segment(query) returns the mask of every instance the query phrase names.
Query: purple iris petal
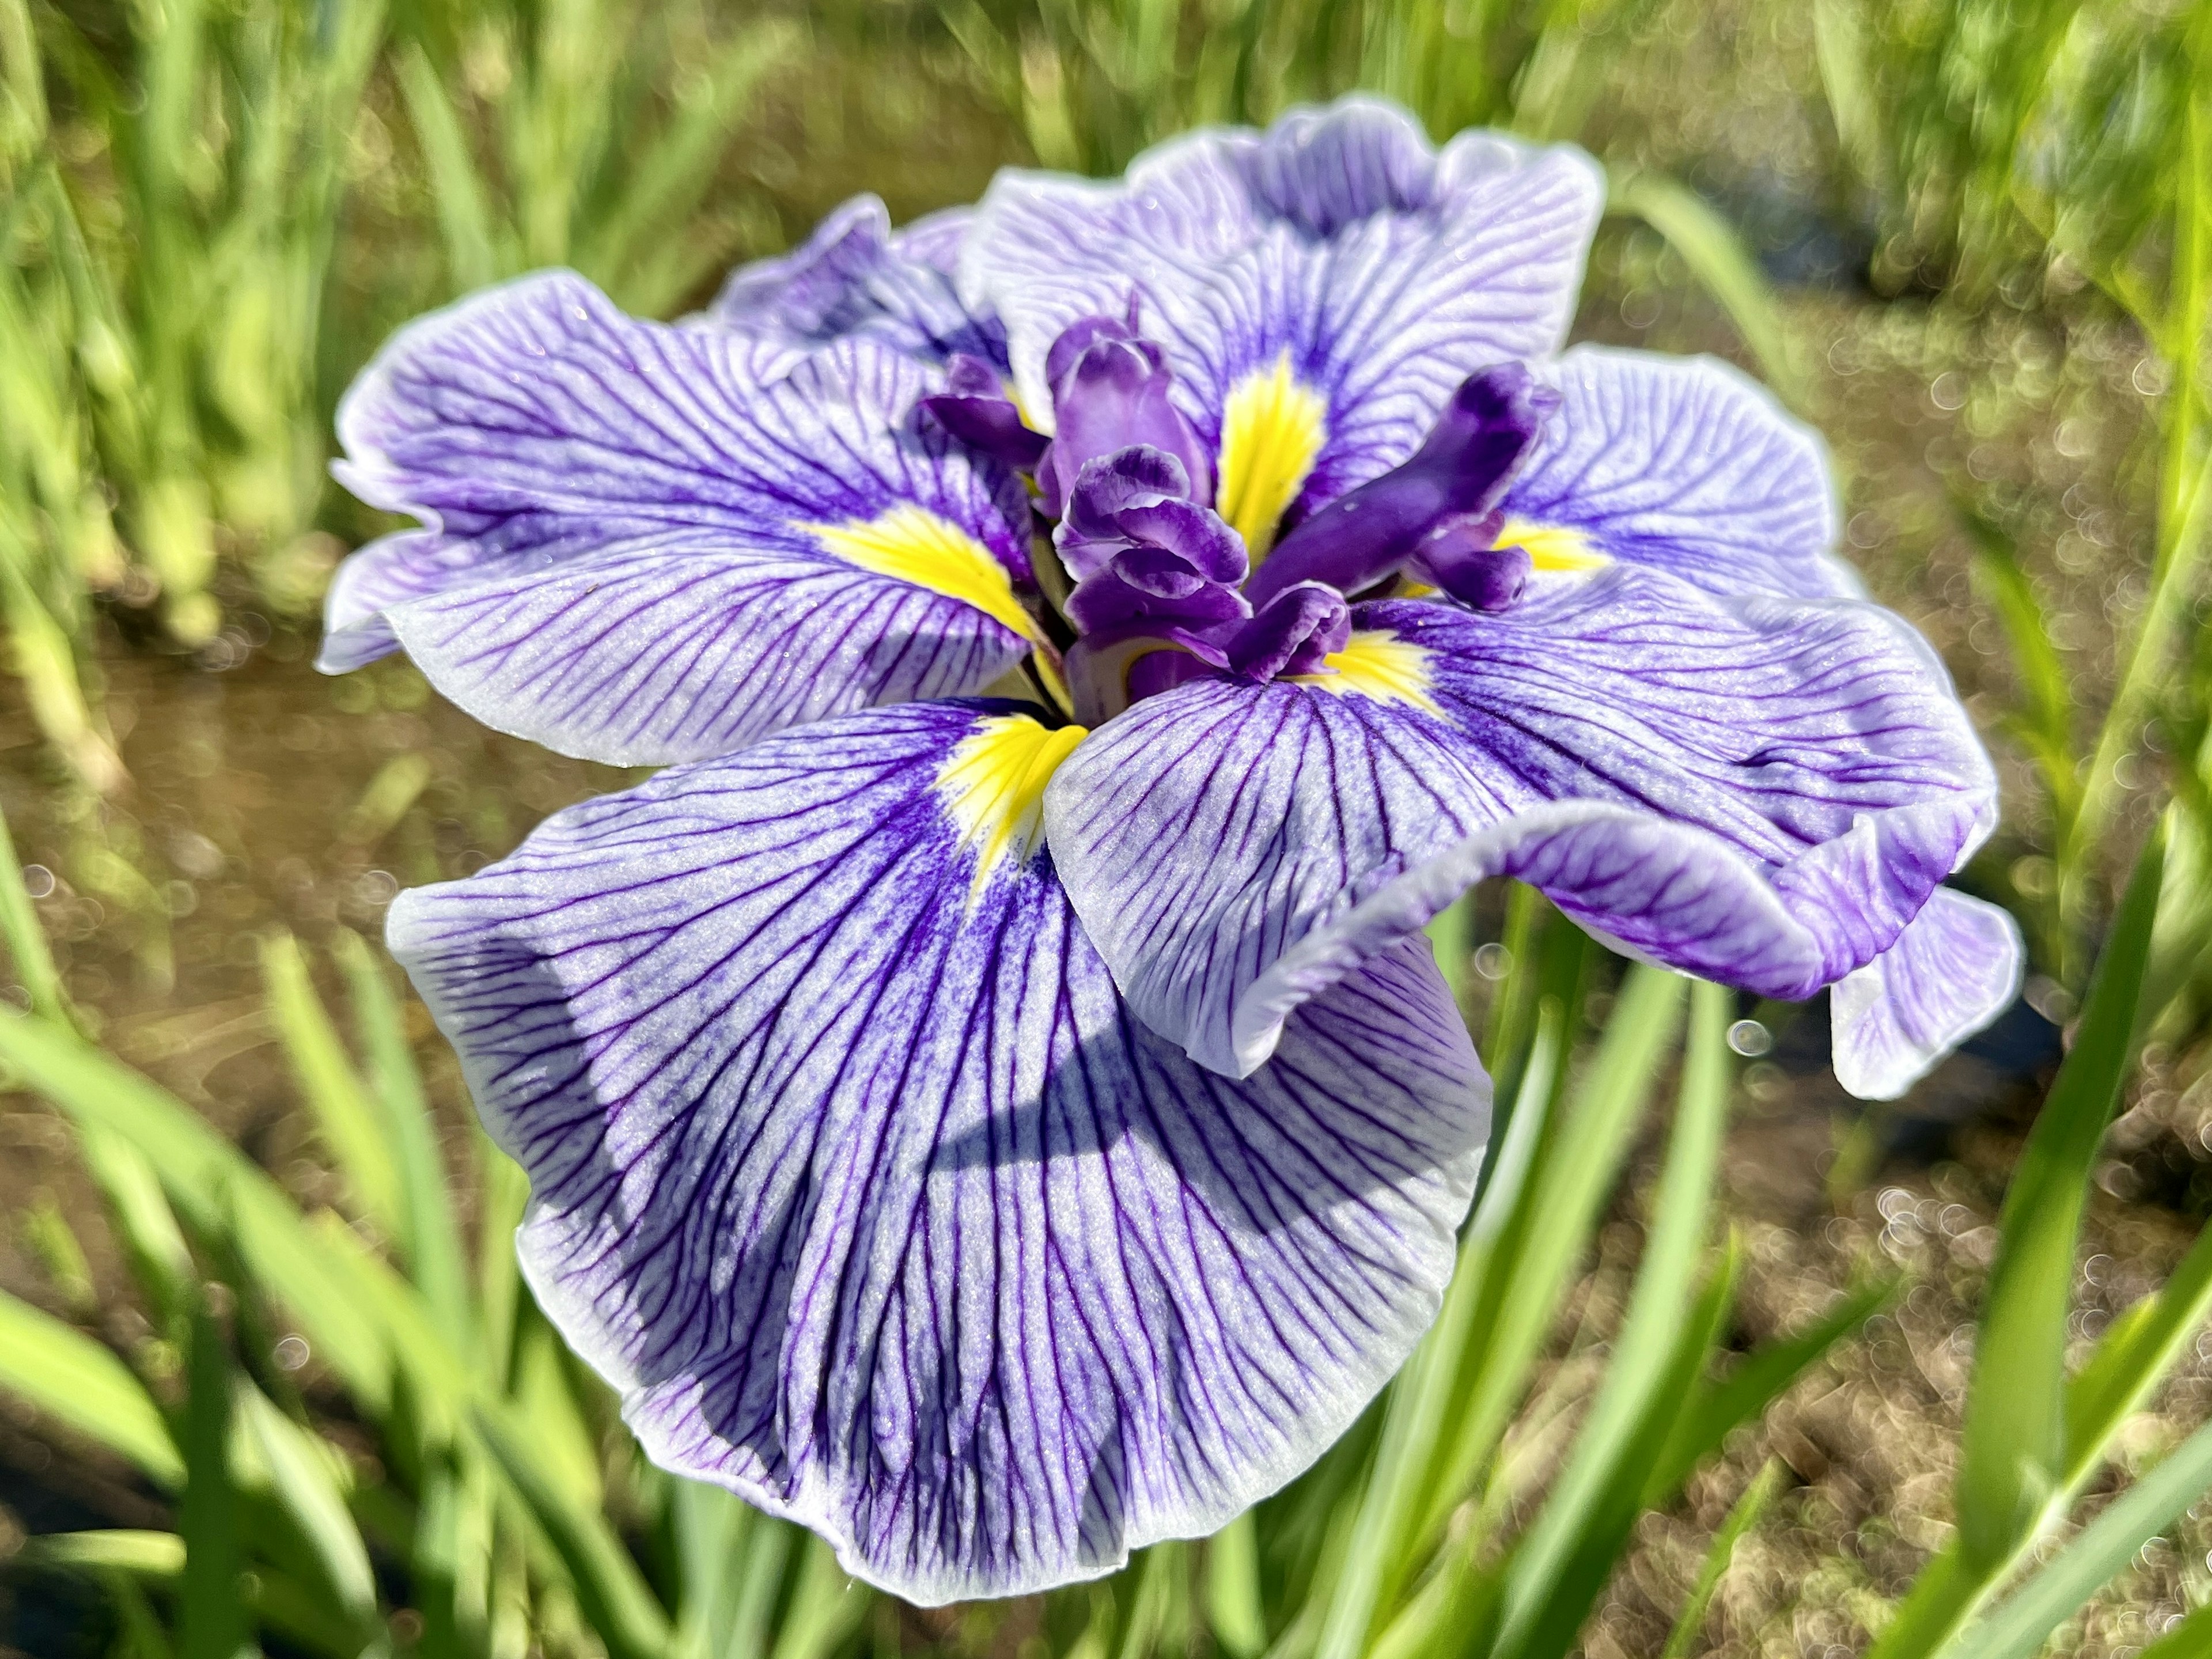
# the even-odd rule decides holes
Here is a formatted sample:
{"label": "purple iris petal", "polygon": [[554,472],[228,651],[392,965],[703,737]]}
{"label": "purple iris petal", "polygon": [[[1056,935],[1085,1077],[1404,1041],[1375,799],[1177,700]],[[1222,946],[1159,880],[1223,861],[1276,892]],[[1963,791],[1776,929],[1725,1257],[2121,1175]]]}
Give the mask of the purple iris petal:
{"label": "purple iris petal", "polygon": [[745,265],[732,272],[710,309],[696,321],[810,349],[855,335],[869,337],[912,356],[935,362],[966,352],[1003,367],[1006,362],[1004,331],[986,307],[971,309],[962,303],[951,276],[951,264],[973,210],[949,210],[893,233],[883,201],[870,193],[853,198],[827,216],[805,245],[791,252]]}
{"label": "purple iris petal", "polygon": [[1864,597],[1863,584],[1833,553],[1841,520],[1824,446],[1818,434],[1788,415],[1771,393],[1730,366],[1708,358],[1683,359],[1580,345],[1543,370],[1564,400],[1514,476],[1501,506],[1513,518],[1580,533],[1595,553],[1652,566],[1720,592],[1764,591],[1810,599]]}
{"label": "purple iris petal", "polygon": [[[558,272],[513,283],[411,325],[386,346],[346,396],[337,422],[348,458],[334,470],[359,496],[434,526],[390,537],[354,556],[331,592],[323,666],[342,672],[401,643],[440,691],[489,724],[587,758],[639,765],[724,753],[780,726],[878,702],[978,692],[1029,648],[1012,585],[1028,580],[1026,499],[1018,482],[909,420],[934,371],[878,340],[857,337],[822,347],[763,377],[753,339],[714,328],[671,328],[627,318],[580,277]],[[968,582],[924,586],[919,561],[868,560],[870,533],[896,554],[917,536],[941,562],[965,555]],[[966,598],[988,589],[1004,601],[987,612]]]}
{"label": "purple iris petal", "polygon": [[1255,608],[1295,584],[1314,580],[1355,594],[1394,574],[1443,520],[1481,519],[1502,499],[1513,469],[1559,403],[1559,396],[1518,364],[1482,369],[1463,380],[1419,450],[1406,463],[1320,507],[1279,543],[1247,585]]}
{"label": "purple iris petal", "polygon": [[1025,426],[1018,405],[1005,395],[1003,380],[989,362],[970,355],[958,353],[948,363],[947,392],[922,398],[920,405],[962,444],[1020,471],[1030,471],[1036,465],[1050,441]]}
{"label": "purple iris petal", "polygon": [[1869,1099],[1895,1099],[1966,1037],[1985,1026],[2017,998],[2026,956],[2017,924],[2004,910],[1947,888],[1939,889],[1888,949],[1835,983],[1831,994],[1832,1049],[1838,1078],[1852,1094]]}
{"label": "purple iris petal", "polygon": [[1504,610],[1521,598],[1532,570],[1531,555],[1520,545],[1494,546],[1500,515],[1493,514],[1477,518],[1449,519],[1437,526],[1418,544],[1406,567],[1407,573],[1474,609],[1485,611]]}
{"label": "purple iris petal", "polygon": [[1047,173],[1005,172],[988,192],[961,256],[962,295],[1005,320],[1017,385],[1032,410],[1049,396],[1047,354],[1065,329],[1085,316],[1119,314],[1133,295],[1142,295],[1146,333],[1163,344],[1176,373],[1176,403],[1216,454],[1231,394],[1287,362],[1322,409],[1320,445],[1289,508],[1288,521],[1407,459],[1464,377],[1487,363],[1540,358],[1558,349],[1571,314],[1584,252],[1604,198],[1603,176],[1579,150],[1528,147],[1493,133],[1464,133],[1437,149],[1402,109],[1356,96],[1286,118],[1267,131],[1214,130],[1172,141],[1143,155],[1111,186]]}
{"label": "purple iris petal", "polygon": [[[1995,780],[1966,717],[1925,645],[1872,605],[1713,596],[1662,574],[1616,563],[1581,582],[1537,587],[1515,608],[1492,615],[1402,599],[1356,607],[1350,657],[1367,648],[1387,672],[1257,686],[1214,674],[1134,705],[1072,756],[1046,793],[1047,830],[1076,906],[1139,1015],[1210,1066],[1243,1075],[1266,1059],[1275,1018],[1366,949],[1420,925],[1478,873],[1529,873],[1584,924],[1665,963],[1778,996],[1804,997],[1890,948],[1995,818]],[[1505,829],[1561,802],[1605,808],[1542,852]]]}
{"label": "purple iris petal", "polygon": [[1242,1085],[1205,1072],[1133,1018],[1071,910],[1046,850],[970,838],[941,785],[963,744],[1017,719],[1011,706],[914,705],[825,722],[556,814],[507,860],[463,881],[410,891],[392,908],[388,937],[457,1051],[488,1128],[532,1179],[519,1253],[542,1308],[623,1397],[623,1415],[654,1461],[821,1531],[851,1573],[920,1603],[1030,1592],[1106,1572],[1153,1540],[1205,1534],[1304,1468],[1367,1404],[1436,1315],[1486,1130],[1488,1085],[1424,942],[1383,954],[1289,1020],[1277,1066]]}
{"label": "purple iris petal", "polygon": [[1246,678],[1263,683],[1283,674],[1310,674],[1328,672],[1324,658],[1344,648],[1351,635],[1351,609],[1340,592],[1320,582],[1304,582],[1279,592],[1226,644],[1229,667]]}
{"label": "purple iris petal", "polygon": [[1057,515],[1088,463],[1133,446],[1151,447],[1176,459],[1186,476],[1185,495],[1203,507],[1213,501],[1213,477],[1210,453],[1169,397],[1175,377],[1159,345],[1138,335],[1132,325],[1102,317],[1079,319],[1055,341],[1050,383],[1055,434],[1038,476],[1046,512]]}

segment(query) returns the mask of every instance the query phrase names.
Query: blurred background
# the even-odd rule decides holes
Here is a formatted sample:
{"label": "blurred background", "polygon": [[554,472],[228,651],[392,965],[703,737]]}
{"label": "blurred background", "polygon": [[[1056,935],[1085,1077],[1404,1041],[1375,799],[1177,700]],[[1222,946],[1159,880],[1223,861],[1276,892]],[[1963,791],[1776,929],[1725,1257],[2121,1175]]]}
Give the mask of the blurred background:
{"label": "blurred background", "polygon": [[[1,994],[28,1014],[0,1039],[0,1646],[33,1654],[732,1655],[1140,1653],[1740,1655],[1931,1652],[2212,1416],[2212,1346],[2197,1336],[2212,1268],[2191,1247],[2212,1205],[2204,769],[2205,310],[2212,290],[2212,3],[2185,0],[917,0],[757,6],[706,0],[0,0],[0,795],[21,877],[0,869]],[[1011,1607],[917,1613],[853,1589],[805,1536],[640,1468],[605,1399],[526,1304],[505,1246],[521,1194],[475,1132],[454,1065],[374,943],[393,895],[501,856],[550,810],[627,780],[475,727],[397,658],[341,680],[311,672],[321,589],[347,550],[391,526],[328,480],[331,409],[354,372],[398,322],[489,281],[569,264],[638,313],[678,316],[856,190],[882,194],[897,220],[975,197],[1002,164],[1113,172],[1148,143],[1203,122],[1252,121],[1356,87],[1401,99],[1440,137],[1474,124],[1584,144],[1612,179],[1575,337],[1732,358],[1827,434],[1845,504],[1847,556],[1942,652],[2001,765],[2006,819],[1961,884],[2014,909],[2034,953],[2024,1001],[1894,1107],[1863,1109],[1826,1075],[1825,1009],[1692,1004],[1689,1048],[1723,1070],[1667,1083],[1680,1000],[1600,958],[1526,898],[1486,894],[1439,937],[1504,1089],[1555,1104],[1468,1290],[1468,1323],[1309,1478],[1213,1545],[1161,1547],[1107,1585]],[[2035,1351],[2119,1389],[2070,1395],[2055,1500],[1978,1544],[1973,1358],[2005,1302],[1989,1275],[2036,1222],[2062,1231]],[[2015,1650],[2135,1655],[2212,1594],[2212,1465]],[[2062,1196],[2002,1206],[2069,1042],[2112,1074]],[[1637,1310],[1663,1292],[1712,1313],[1680,1375],[1710,1408],[1699,1434],[1639,1414],[1663,1365]],[[2128,1006],[2085,1019],[2094,965],[2133,945]],[[1401,1490],[1407,1451],[1448,1443],[1463,1470]],[[2114,918],[2130,867],[2150,897]]]}

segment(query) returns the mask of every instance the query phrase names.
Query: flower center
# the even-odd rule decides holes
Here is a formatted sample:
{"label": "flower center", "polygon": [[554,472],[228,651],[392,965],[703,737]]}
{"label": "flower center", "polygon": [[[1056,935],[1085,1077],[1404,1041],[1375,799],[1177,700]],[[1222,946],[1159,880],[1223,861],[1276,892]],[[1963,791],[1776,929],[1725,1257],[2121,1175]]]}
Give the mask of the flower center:
{"label": "flower center", "polygon": [[1049,521],[1051,545],[1073,584],[1060,607],[1075,636],[1065,662],[1074,714],[1090,724],[1209,668],[1258,680],[1348,676],[1356,662],[1360,682],[1337,688],[1419,702],[1420,675],[1396,670],[1367,635],[1364,655],[1352,656],[1351,603],[1397,580],[1480,610],[1499,610],[1516,600],[1532,569],[1579,569],[1603,561],[1575,531],[1508,520],[1499,507],[1512,474],[1559,399],[1518,364],[1480,370],[1461,384],[1417,452],[1401,465],[1334,499],[1280,534],[1281,521],[1310,475],[1327,435],[1326,402],[1295,376],[1289,352],[1238,381],[1224,404],[1218,466],[1175,400],[1175,378],[1161,346],[1141,335],[1134,300],[1126,318],[1084,318],[1060,333],[1046,360],[1054,428],[1049,441],[1028,428],[988,362],[956,358],[946,390],[924,405],[956,439],[1034,476],[1036,508]]}

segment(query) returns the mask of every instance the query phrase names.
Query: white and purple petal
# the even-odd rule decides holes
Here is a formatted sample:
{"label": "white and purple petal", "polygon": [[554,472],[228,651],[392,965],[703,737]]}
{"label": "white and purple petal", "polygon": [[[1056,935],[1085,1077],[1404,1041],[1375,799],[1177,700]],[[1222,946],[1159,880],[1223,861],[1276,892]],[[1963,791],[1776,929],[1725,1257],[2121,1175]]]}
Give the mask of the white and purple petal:
{"label": "white and purple petal", "polygon": [[1480,874],[1509,872],[1536,883],[1586,926],[1656,961],[1776,996],[1805,997],[1885,951],[1994,822],[1995,779],[1939,664],[1900,622],[1871,605],[1712,596],[1661,573],[1617,564],[1583,580],[1540,583],[1520,605],[1492,615],[1405,600],[1360,606],[1337,673],[1256,687],[1209,674],[1139,703],[1103,727],[1060,769],[1045,796],[1050,837],[1076,907],[1139,1016],[1216,1070],[1248,1076],[1267,1058],[1281,1015],[1347,964],[1406,934]]}
{"label": "white and purple petal", "polygon": [[1768,391],[1729,366],[1711,358],[1681,358],[1583,345],[1539,371],[1561,394],[1561,404],[1522,461],[1502,502],[1510,526],[1546,545],[1561,536],[1592,554],[1661,568],[1720,593],[1767,592],[1808,599],[1863,597],[1856,574],[1834,556],[1839,515],[1824,445],[1817,434],[1788,415]]}
{"label": "white and purple petal", "polygon": [[1566,327],[1604,188],[1595,166],[1571,147],[1537,149],[1490,133],[1466,133],[1435,150],[1405,112],[1367,98],[1287,116],[1266,131],[1211,131],[1175,141],[1140,157],[1118,185],[1009,171],[994,181],[962,253],[961,284],[970,305],[992,307],[1006,324],[1016,381],[1033,413],[1048,410],[1044,358],[1060,331],[1087,315],[1121,315],[1134,295],[1142,331],[1165,345],[1184,410],[1221,459],[1224,515],[1261,547],[1276,527],[1406,459],[1461,380],[1478,368],[1553,351]]}
{"label": "white and purple petal", "polygon": [[1488,1091],[1449,997],[1419,940],[1376,951],[1289,1017],[1266,1073],[1239,1084],[1199,1067],[1131,1017],[1073,914],[1014,782],[1080,735],[1044,732],[1010,705],[911,704],[825,722],[556,814],[514,856],[465,881],[403,895],[390,939],[459,1053],[484,1121],[533,1182],[520,1250],[539,1299],[572,1343],[622,1391],[626,1416],[654,1459],[823,1532],[853,1573],[921,1603],[1028,1591],[1109,1571],[1145,1542],[1208,1532],[1307,1465],[1397,1367],[1437,1309],[1485,1134]]}
{"label": "white and purple petal", "polygon": [[2005,910],[1948,888],[1938,890],[1890,947],[1835,983],[1831,994],[1832,1048],[1837,1076],[1850,1093],[1869,1099],[1896,1099],[1955,1046],[1996,1019],[2018,996],[2024,965],[2024,948],[2018,926]]}
{"label": "white and purple petal", "polygon": [[993,317],[970,313],[955,289],[953,273],[972,210],[949,209],[893,232],[884,202],[871,193],[854,197],[826,216],[807,241],[792,252],[751,263],[733,271],[700,323],[736,330],[803,350],[860,335],[935,363],[964,353],[1006,366],[1005,333]]}
{"label": "white and purple petal", "polygon": [[793,718],[980,690],[1018,661],[1035,636],[1019,589],[1027,580],[1027,504],[1012,473],[970,456],[914,414],[942,376],[892,348],[862,338],[841,341],[763,378],[756,343],[727,331],[671,328],[628,319],[581,278],[556,272],[513,283],[409,326],[383,349],[341,405],[342,481],[372,504],[416,515],[428,528],[386,538],[355,556],[332,588],[324,666],[341,671],[404,641],[439,690],[487,723],[591,759],[649,764],[722,753]]}

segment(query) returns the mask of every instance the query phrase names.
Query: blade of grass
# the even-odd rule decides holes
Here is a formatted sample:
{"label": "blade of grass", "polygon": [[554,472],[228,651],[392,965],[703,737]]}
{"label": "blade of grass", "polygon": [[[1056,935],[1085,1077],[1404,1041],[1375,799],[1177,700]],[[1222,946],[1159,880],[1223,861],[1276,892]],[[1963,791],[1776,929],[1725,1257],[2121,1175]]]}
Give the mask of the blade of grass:
{"label": "blade of grass", "polygon": [[665,1614],[612,1532],[599,1517],[574,1507],[549,1479],[518,1426],[487,1405],[480,1404],[471,1419],[475,1434],[489,1452],[560,1559],[590,1628],[604,1641],[611,1659],[658,1659],[668,1645],[671,1634]]}
{"label": "blade of grass", "polygon": [[1205,1563],[1205,1610],[1206,1625],[1217,1646],[1231,1659],[1255,1659],[1266,1645],[1266,1613],[1259,1569],[1257,1527],[1252,1513],[1248,1510],[1212,1536],[1206,1543]]}
{"label": "blade of grass", "polygon": [[364,1411],[381,1413],[389,1405],[389,1357],[380,1331],[362,1317],[352,1276],[314,1236],[280,1188],[186,1107],[132,1070],[63,1029],[32,1017],[0,1020],[0,1060],[80,1126],[109,1131],[134,1147],[156,1172],[173,1206],[196,1231],[228,1240],[260,1285],[291,1310],[317,1352],[337,1372]]}
{"label": "blade of grass", "polygon": [[410,44],[398,54],[397,76],[428,173],[453,294],[468,293],[492,283],[501,274],[501,262],[496,252],[487,192],[471,152],[463,124],[428,54],[419,44]]}
{"label": "blade of grass", "polygon": [[28,892],[4,817],[0,817],[0,942],[3,942],[34,1013],[52,1021],[66,1022],[68,1012],[58,971]]}
{"label": "blade of grass", "polygon": [[1993,1566],[2028,1529],[2062,1480],[2065,1457],[2064,1343],[2079,1225],[2091,1170],[2132,1060],[2138,1001],[2162,874],[2164,837],[2160,830],[2139,859],[2093,984],[2075,1040],[2022,1152],[1999,1218],[2000,1241],[1986,1297],[1965,1423],[1958,1495],[1960,1539],[1971,1563]]}
{"label": "blade of grass", "polygon": [[1685,980],[1639,964],[1629,970],[1595,1058],[1580,1085],[1576,1109],[1547,1126],[1541,1165],[1533,1172],[1497,1249],[1497,1266],[1486,1271],[1486,1308],[1477,1313],[1468,1340],[1473,1365],[1455,1401],[1458,1431],[1441,1459],[1416,1537],[1434,1537],[1491,1454],[1525,1384],[1528,1368],[1546,1334],[1572,1267],[1586,1248],[1598,1207],[1609,1189],[1679,1019]]}
{"label": "blade of grass", "polygon": [[1438,1319],[1390,1389],[1379,1443],[1339,1577],[1331,1589],[1316,1651],[1322,1659],[1351,1659],[1364,1650],[1376,1609],[1403,1583],[1411,1567],[1404,1540],[1431,1474],[1430,1460],[1448,1422],[1455,1383],[1467,1355],[1468,1334],[1480,1304],[1492,1251],[1522,1186],[1545,1122],[1554,1082],[1565,1059],[1564,1013],[1556,1000],[1547,1000],[1539,1009],[1535,1046],[1516,1092],[1523,1099],[1507,1114],[1508,1130],[1492,1162],[1498,1176],[1480,1199],[1467,1228]]}
{"label": "blade of grass", "polygon": [[351,931],[341,931],[333,940],[332,953],[348,980],[374,1095],[385,1124],[399,1190],[400,1236],[410,1275],[436,1316],[442,1332],[457,1352],[467,1352],[472,1344],[473,1328],[465,1262],[435,1124],[406,1036],[403,1014],[388,978],[369,946]]}
{"label": "blade of grass", "polygon": [[4,1292],[0,1292],[0,1386],[74,1431],[129,1460],[163,1488],[179,1489],[185,1478],[185,1461],[158,1407],[125,1364],[108,1348],[58,1318]]}
{"label": "blade of grass", "polygon": [[2203,1659],[2203,1656],[2212,1652],[2212,1602],[2191,1611],[2139,1654],[2136,1659]]}
{"label": "blade of grass", "polygon": [[343,1620],[365,1644],[377,1633],[379,1623],[375,1580],[366,1547],[348,1510],[345,1495],[334,1476],[331,1453],[242,1376],[235,1384],[235,1407],[270,1476],[270,1488],[311,1548]]}
{"label": "blade of grass", "polygon": [[1715,1537],[1695,1583],[1660,1656],[1660,1659],[1687,1659],[1705,1621],[1714,1596],[1729,1569],[1741,1539],[1755,1525],[1785,1484],[1787,1468],[1778,1459],[1769,1458],[1732,1508]]}
{"label": "blade of grass", "polygon": [[[1691,990],[1690,1030],[1674,1132],[1652,1208],[1645,1250],[1602,1387],[1576,1437],[1574,1449],[1540,1515],[1516,1547],[1504,1589],[1499,1650],[1511,1654],[1532,1633],[1543,1610],[1557,1600],[1558,1583],[1603,1493],[1613,1484],[1632,1437],[1644,1425],[1668,1358],[1680,1340],[1682,1309],[1690,1302],[1721,1150],[1732,1076],[1726,1033],[1734,1014],[1732,994],[1716,985],[1699,981]],[[1669,1401],[1669,1421],[1682,1404]]]}
{"label": "blade of grass", "polygon": [[1805,407],[1805,388],[1790,347],[1790,337],[1768,283],[1732,227],[1692,191],[1670,178],[1651,172],[1632,172],[1613,179],[1609,210],[1639,218],[1667,240],[1699,282],[1729,314],[1771,387],[1794,409]]}
{"label": "blade of grass", "polygon": [[1668,1446],[1654,1469],[1654,1485],[1645,1494],[1646,1507],[1656,1507],[1681,1486],[1698,1463],[1717,1450],[1735,1429],[1754,1421],[1836,1343],[1854,1332],[1897,1291],[1899,1280],[1876,1280],[1849,1291],[1834,1309],[1799,1334],[1774,1341],[1752,1352],[1723,1382],[1701,1383],[1670,1433]]}
{"label": "blade of grass", "polygon": [[405,1236],[399,1176],[383,1115],[360,1078],[313,987],[298,944],[288,933],[270,934],[262,940],[261,963],[270,1014],[296,1079],[357,1206],[389,1239],[402,1240]]}
{"label": "blade of grass", "polygon": [[[1573,1648],[1577,1636],[1626,1553],[1654,1467],[1670,1436],[1671,1425],[1721,1341],[1732,1313],[1741,1261],[1741,1242],[1730,1236],[1717,1268],[1694,1298],[1659,1364],[1638,1419],[1618,1442],[1601,1477],[1588,1492],[1572,1494],[1571,1527],[1559,1563],[1544,1575],[1545,1594],[1518,1622],[1503,1629],[1497,1642],[1486,1650],[1486,1659],[1559,1659]],[[1505,1566],[1505,1594],[1510,1597],[1523,1573],[1519,1559],[1528,1540],[1525,1537]],[[1556,1492],[1546,1503],[1546,1515],[1561,1499]],[[1622,1364],[1617,1358],[1607,1373],[1608,1383]]]}
{"label": "blade of grass", "polygon": [[2086,1182],[2132,1057],[2139,1000],[2162,878],[2163,825],[2140,854],[2093,980],[2075,1039],[2030,1134],[1999,1217],[2000,1244],[1988,1291],[1966,1413],[1962,1464],[1957,1486],[1959,1532],[1920,1574],[1896,1615],[1870,1648],[1869,1659],[1920,1659],[1945,1644],[2065,1505],[2071,1491],[2063,1355],[2074,1258]]}
{"label": "blade of grass", "polygon": [[230,1357],[221,1331],[207,1310],[201,1307],[192,1312],[186,1358],[187,1392],[180,1437],[187,1475],[178,1520],[185,1554],[180,1595],[179,1659],[237,1659],[250,1633],[240,1583],[243,1569],[241,1517],[228,1460],[232,1376]]}
{"label": "blade of grass", "polygon": [[1959,1633],[1942,1651],[1945,1659],[2033,1659],[2052,1632],[2123,1569],[2142,1547],[2212,1487],[2212,1424],[2200,1429],[2107,1505],[2069,1545],[1984,1620]]}

